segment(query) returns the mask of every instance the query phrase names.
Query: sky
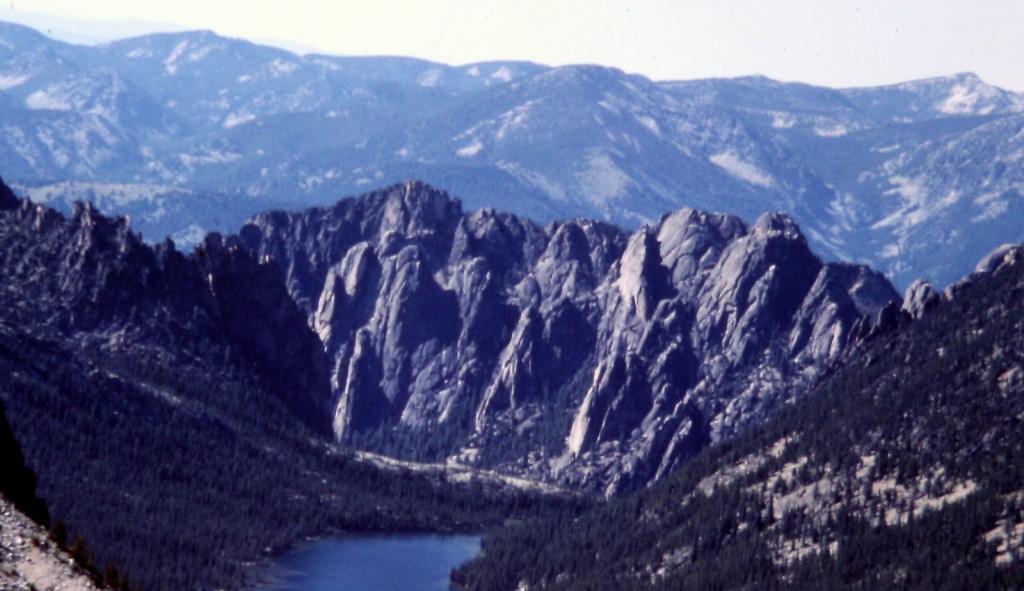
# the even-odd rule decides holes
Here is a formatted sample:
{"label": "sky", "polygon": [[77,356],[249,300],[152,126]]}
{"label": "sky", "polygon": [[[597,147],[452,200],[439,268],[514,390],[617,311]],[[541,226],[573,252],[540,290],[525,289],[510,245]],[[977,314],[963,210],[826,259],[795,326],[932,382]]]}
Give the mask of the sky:
{"label": "sky", "polygon": [[[1000,87],[1024,92],[1024,69],[1018,64],[1024,53],[1024,0],[862,0],[499,0],[88,0],[0,0],[0,21],[17,14],[44,13],[68,19],[133,20],[166,25],[158,28],[211,29],[222,35],[346,55],[404,55],[455,65],[492,60],[527,60],[549,65],[592,63],[619,68],[660,81],[756,75],[833,87],[874,86],[969,71]],[[136,23],[127,29],[138,33],[153,30]]]}

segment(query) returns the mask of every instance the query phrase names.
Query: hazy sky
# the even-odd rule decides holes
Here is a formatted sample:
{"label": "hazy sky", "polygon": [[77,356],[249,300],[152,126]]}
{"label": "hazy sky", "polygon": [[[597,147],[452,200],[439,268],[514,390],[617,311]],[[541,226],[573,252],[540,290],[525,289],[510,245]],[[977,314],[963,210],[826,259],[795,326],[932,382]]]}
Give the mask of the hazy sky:
{"label": "hazy sky", "polygon": [[836,87],[877,85],[972,70],[990,83],[1024,92],[1024,0],[866,0],[517,0],[359,0],[2,0],[4,12],[41,12],[74,19],[134,19],[216,31],[222,35],[259,40],[274,39],[302,44],[333,53],[356,55],[385,54],[415,56],[451,64],[500,59],[523,59],[548,64],[599,63],[661,80],[762,74],[774,78]]}

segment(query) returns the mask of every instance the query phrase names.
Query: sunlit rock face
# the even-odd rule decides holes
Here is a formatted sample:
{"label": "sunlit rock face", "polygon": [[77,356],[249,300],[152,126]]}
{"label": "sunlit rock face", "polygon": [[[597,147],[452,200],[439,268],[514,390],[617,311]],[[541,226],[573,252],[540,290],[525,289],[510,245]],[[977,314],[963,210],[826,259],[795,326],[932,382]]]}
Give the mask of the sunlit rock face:
{"label": "sunlit rock face", "polygon": [[293,214],[274,212],[257,216],[240,232],[241,242],[261,260],[274,261],[330,357],[335,437],[382,451],[471,463],[609,492],[633,488],[662,476],[708,444],[733,435],[795,397],[852,343],[855,323],[870,323],[882,307],[901,298],[884,278],[866,267],[822,262],[811,251],[796,222],[782,214],[765,214],[749,227],[735,216],[683,209],[631,234],[604,223],[576,220],[540,226],[528,220],[488,210],[464,214],[459,201],[423,183],[411,182],[332,206]]}

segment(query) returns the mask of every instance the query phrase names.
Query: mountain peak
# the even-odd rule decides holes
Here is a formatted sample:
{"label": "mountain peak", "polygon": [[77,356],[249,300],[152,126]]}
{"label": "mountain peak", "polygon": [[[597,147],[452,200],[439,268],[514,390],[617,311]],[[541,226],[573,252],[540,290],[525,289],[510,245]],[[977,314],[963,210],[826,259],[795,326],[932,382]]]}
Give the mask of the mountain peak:
{"label": "mountain peak", "polygon": [[948,77],[960,83],[985,84],[981,77],[973,72],[961,72]]}
{"label": "mountain peak", "polygon": [[30,27],[10,22],[0,21],[0,52],[7,51],[15,52],[22,51],[26,51],[35,48],[40,45],[50,43],[60,43],[51,39],[42,33]]}
{"label": "mountain peak", "polygon": [[461,202],[451,197],[448,193],[417,180],[411,180],[383,191],[383,216],[380,229],[381,235],[394,231],[399,231],[407,235],[415,234],[461,215]]}
{"label": "mountain peak", "polygon": [[793,218],[787,214],[780,212],[770,212],[760,216],[751,228],[753,232],[759,232],[771,235],[782,235],[790,239],[805,239],[801,231],[799,226]]}

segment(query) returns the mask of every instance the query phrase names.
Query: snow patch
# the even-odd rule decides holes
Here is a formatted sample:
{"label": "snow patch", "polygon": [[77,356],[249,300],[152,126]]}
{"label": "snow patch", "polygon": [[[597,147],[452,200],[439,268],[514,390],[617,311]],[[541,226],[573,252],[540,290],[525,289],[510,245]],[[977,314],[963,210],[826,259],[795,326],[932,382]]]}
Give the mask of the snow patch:
{"label": "snow patch", "polygon": [[1009,203],[1004,200],[1000,200],[987,203],[984,210],[978,215],[971,218],[972,223],[978,223],[999,218],[1009,210]]}
{"label": "snow patch", "polygon": [[441,80],[443,74],[440,68],[431,68],[422,74],[417,81],[420,86],[425,87],[436,87]]}
{"label": "snow patch", "polygon": [[941,509],[947,505],[961,502],[980,488],[973,480],[964,480],[956,483],[947,494],[934,497],[922,497],[915,499],[913,508],[915,516],[923,514],[927,511]]}
{"label": "snow patch", "polygon": [[32,77],[31,75],[13,76],[9,76],[0,74],[0,90],[7,90],[18,86],[26,82]]}
{"label": "snow patch", "polygon": [[913,179],[908,177],[898,176],[894,176],[889,179],[890,184],[895,185],[895,188],[885,192],[886,195],[897,194],[910,205],[920,206],[925,204],[927,194],[923,183],[921,179]]}
{"label": "snow patch", "polygon": [[26,107],[32,110],[70,111],[72,107],[66,97],[61,97],[53,95],[41,90],[34,93],[28,96],[25,101]]}
{"label": "snow patch", "polygon": [[609,155],[602,153],[591,154],[588,159],[587,168],[583,173],[576,175],[582,190],[593,201],[599,204],[604,204],[610,200],[624,195],[630,186],[635,183],[632,178],[616,165]]}
{"label": "snow patch", "polygon": [[787,437],[776,441],[766,455],[749,455],[744,457],[732,464],[722,467],[700,481],[695,487],[695,491],[709,498],[714,492],[715,488],[729,486],[741,478],[757,471],[771,458],[777,459],[781,457],[787,447],[795,438]]}
{"label": "snow patch", "polygon": [[954,190],[950,190],[945,197],[944,197],[937,202],[936,207],[940,209],[946,208],[955,204],[960,200],[961,196],[960,192]]}
{"label": "snow patch", "polygon": [[207,164],[228,163],[237,161],[241,159],[241,155],[237,153],[223,151],[218,149],[214,149],[205,154],[197,155],[183,154],[179,154],[179,159],[184,166],[191,168],[198,164]]}
{"label": "snow patch", "polygon": [[168,57],[164,60],[165,70],[167,74],[172,75],[176,74],[178,70],[177,61],[184,53],[188,48],[188,41],[181,41],[174,47]]}
{"label": "snow patch", "polygon": [[772,113],[773,118],[771,126],[776,129],[788,129],[793,128],[796,124],[796,120],[792,115],[781,113]]}
{"label": "snow patch", "polygon": [[109,203],[119,207],[142,201],[152,203],[159,198],[172,193],[189,193],[189,192],[172,186],[164,185],[99,183],[85,183],[70,181],[35,187],[26,187],[22,191],[33,203],[48,203],[58,199],[97,202],[97,205]]}
{"label": "snow patch", "polygon": [[892,243],[894,244],[888,244],[884,246],[880,254],[881,258],[895,258],[901,255],[902,250],[899,244]]}
{"label": "snow patch", "polygon": [[730,150],[722,153],[711,156],[709,159],[712,163],[724,170],[732,176],[748,183],[767,188],[769,188],[775,185],[774,179],[767,173],[755,165],[740,158],[735,152]]}
{"label": "snow patch", "polygon": [[491,74],[490,78],[496,80],[504,82],[510,82],[513,78],[513,73],[507,66],[503,66]]}
{"label": "snow patch", "polygon": [[525,128],[526,121],[536,101],[528,101],[528,102],[502,114],[499,118],[500,120],[500,126],[496,131],[494,136],[496,140],[501,140],[505,138],[509,132]]}
{"label": "snow patch", "polygon": [[815,127],[814,132],[818,137],[841,137],[847,135],[849,132],[848,128],[844,125],[840,124],[836,124],[826,127],[823,126],[819,127]]}
{"label": "snow patch", "polygon": [[955,115],[964,115],[974,113],[976,105],[983,98],[979,92],[973,90],[966,85],[960,84],[954,86],[949,97],[938,106],[939,111],[946,114]]}
{"label": "snow patch", "polygon": [[246,112],[240,113],[231,113],[225,118],[222,125],[224,129],[229,129],[252,121],[256,119],[256,115]]}
{"label": "snow patch", "polygon": [[326,181],[333,180],[339,177],[340,174],[338,170],[332,168],[321,174],[308,174],[299,182],[299,186],[305,191],[309,191],[324,184]]}
{"label": "snow patch", "polygon": [[292,74],[298,69],[298,65],[294,62],[290,62],[279,59],[274,59],[269,66],[270,72],[272,77],[276,78]]}
{"label": "snow patch", "polygon": [[125,54],[125,57],[131,59],[137,59],[141,58],[152,57],[152,52],[146,48],[140,47]]}
{"label": "snow patch", "polygon": [[913,178],[896,175],[889,178],[889,183],[895,187],[882,193],[886,195],[897,195],[902,201],[900,208],[896,211],[872,225],[872,229],[880,229],[900,225],[905,226],[914,226],[922,222],[930,216],[927,206],[927,191],[922,180]]}
{"label": "snow patch", "polygon": [[208,45],[190,53],[188,57],[188,62],[196,62],[201,60],[211,53],[215,49],[218,47],[214,45]]}
{"label": "snow patch", "polygon": [[461,157],[468,158],[476,156],[483,148],[485,146],[478,140],[471,144],[457,150],[456,154]]}
{"label": "snow patch", "polygon": [[1014,524],[1011,519],[1004,518],[997,523],[996,527],[985,534],[984,538],[987,542],[995,544],[997,554],[994,561],[997,566],[1004,566],[1012,563],[1017,560],[1024,560],[1024,522]]}
{"label": "snow patch", "polygon": [[638,122],[650,131],[656,136],[660,138],[661,136],[661,131],[658,124],[654,118],[646,115],[636,115],[635,117]]}

